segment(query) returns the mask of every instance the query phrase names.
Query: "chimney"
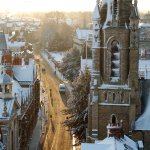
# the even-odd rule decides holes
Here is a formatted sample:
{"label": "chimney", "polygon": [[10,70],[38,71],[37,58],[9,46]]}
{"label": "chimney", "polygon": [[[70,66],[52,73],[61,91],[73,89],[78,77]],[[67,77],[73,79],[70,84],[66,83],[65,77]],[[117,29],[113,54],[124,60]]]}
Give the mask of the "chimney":
{"label": "chimney", "polygon": [[124,126],[123,120],[120,120],[120,122],[118,122],[117,118],[113,113],[111,116],[110,122],[107,126],[107,137],[114,137],[118,139],[125,137],[124,136],[123,126]]}

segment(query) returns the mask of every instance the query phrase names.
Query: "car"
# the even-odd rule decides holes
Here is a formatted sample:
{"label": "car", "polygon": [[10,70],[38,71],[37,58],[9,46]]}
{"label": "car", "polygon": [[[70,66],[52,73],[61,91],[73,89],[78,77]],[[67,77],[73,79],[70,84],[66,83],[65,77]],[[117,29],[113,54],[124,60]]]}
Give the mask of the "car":
{"label": "car", "polygon": [[66,87],[64,83],[60,83],[62,84],[59,84],[59,92],[61,93],[65,93],[66,89]]}

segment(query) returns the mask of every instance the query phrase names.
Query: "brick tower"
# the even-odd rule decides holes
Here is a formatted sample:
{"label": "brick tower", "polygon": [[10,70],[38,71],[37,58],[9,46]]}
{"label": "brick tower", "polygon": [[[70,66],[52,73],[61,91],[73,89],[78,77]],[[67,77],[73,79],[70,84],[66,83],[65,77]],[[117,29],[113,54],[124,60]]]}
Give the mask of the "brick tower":
{"label": "brick tower", "polygon": [[140,110],[139,111],[140,102],[139,98],[138,75],[138,26],[139,20],[137,8],[137,1],[135,0],[133,5],[131,0],[101,0],[100,2],[97,0],[96,6],[93,15],[93,49],[92,54],[93,62],[93,66],[90,97],[89,104],[88,103],[89,112],[87,136],[98,139],[102,139],[107,136],[105,132],[109,117],[113,114],[117,115],[119,120],[123,119],[125,125],[124,130],[127,135],[131,129],[131,124]]}

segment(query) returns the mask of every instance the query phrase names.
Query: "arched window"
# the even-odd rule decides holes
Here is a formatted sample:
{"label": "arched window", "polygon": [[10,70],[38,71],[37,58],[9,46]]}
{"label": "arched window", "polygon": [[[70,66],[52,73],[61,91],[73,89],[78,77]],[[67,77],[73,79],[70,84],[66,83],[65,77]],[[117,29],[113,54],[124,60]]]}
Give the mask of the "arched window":
{"label": "arched window", "polygon": [[117,125],[117,121],[118,123],[117,118],[115,114],[112,114],[111,117],[110,122],[112,123],[110,124],[114,126]]}
{"label": "arched window", "polygon": [[115,93],[113,93],[113,103],[115,100]]}
{"label": "arched window", "polygon": [[104,101],[107,102],[107,92],[105,90],[104,95]]}
{"label": "arched window", "polygon": [[120,76],[120,57],[119,42],[117,40],[113,40],[115,41],[112,41],[111,46],[111,78],[112,82],[117,82],[119,80]]}

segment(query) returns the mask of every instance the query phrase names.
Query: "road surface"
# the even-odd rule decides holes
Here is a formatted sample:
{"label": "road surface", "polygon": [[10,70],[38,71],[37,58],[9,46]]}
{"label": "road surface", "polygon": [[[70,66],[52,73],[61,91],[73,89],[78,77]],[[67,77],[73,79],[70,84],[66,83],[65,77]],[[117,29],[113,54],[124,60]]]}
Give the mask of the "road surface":
{"label": "road surface", "polygon": [[44,86],[45,91],[48,97],[48,106],[47,114],[49,122],[48,123],[48,128],[47,132],[43,146],[43,150],[71,150],[71,138],[70,133],[66,130],[68,130],[67,128],[63,127],[61,123],[65,120],[66,116],[64,116],[61,112],[65,107],[64,103],[65,104],[66,103],[64,97],[62,101],[62,99],[58,90],[58,86],[61,81],[59,81],[56,77],[54,73],[51,69],[49,65],[45,60],[41,59],[41,57],[37,51],[34,56],[40,60],[40,65],[38,66],[41,70],[43,67],[47,70],[45,72],[41,72],[41,77],[42,83]]}

